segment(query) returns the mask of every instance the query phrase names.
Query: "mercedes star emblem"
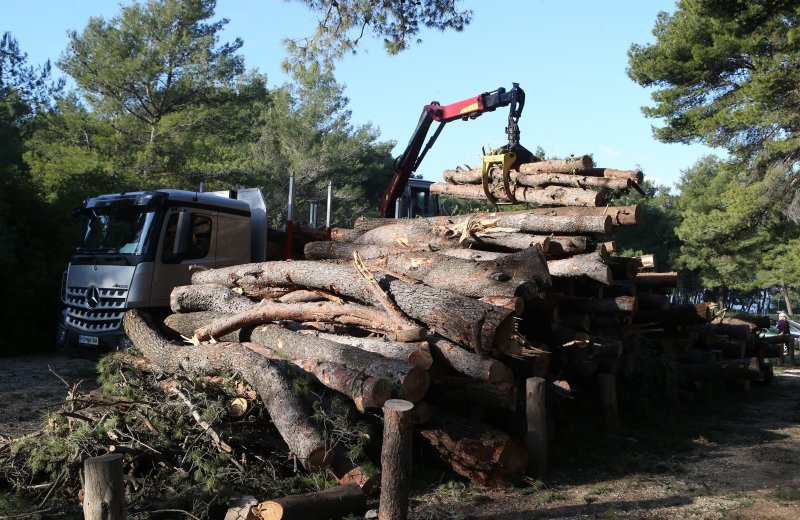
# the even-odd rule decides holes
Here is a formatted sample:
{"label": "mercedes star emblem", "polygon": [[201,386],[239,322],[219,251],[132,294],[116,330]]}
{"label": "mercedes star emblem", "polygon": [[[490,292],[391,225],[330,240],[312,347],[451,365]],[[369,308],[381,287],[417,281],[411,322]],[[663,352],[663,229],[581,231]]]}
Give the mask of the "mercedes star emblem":
{"label": "mercedes star emblem", "polygon": [[88,306],[93,309],[99,305],[100,301],[100,292],[96,286],[90,286],[87,291],[87,297],[86,301]]}

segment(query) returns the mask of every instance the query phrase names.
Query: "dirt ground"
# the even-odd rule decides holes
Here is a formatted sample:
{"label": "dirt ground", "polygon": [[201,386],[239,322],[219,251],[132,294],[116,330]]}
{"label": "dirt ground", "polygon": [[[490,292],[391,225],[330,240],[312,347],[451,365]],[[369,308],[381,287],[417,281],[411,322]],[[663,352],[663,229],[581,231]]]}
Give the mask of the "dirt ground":
{"label": "dirt ground", "polygon": [[[577,444],[554,441],[550,475],[541,481],[530,480],[516,488],[500,490],[479,489],[447,476],[416,475],[418,482],[438,482],[413,494],[411,518],[424,520],[467,519],[521,520],[542,518],[560,519],[800,519],[800,368],[777,368],[774,384],[745,391],[729,388],[708,402],[693,406],[661,424],[632,427],[624,423],[621,436],[611,438],[596,434],[576,436]],[[0,435],[19,436],[39,429],[43,412],[62,403],[69,385],[84,379],[83,390],[94,387],[95,362],[56,355],[28,356],[0,360]]]}

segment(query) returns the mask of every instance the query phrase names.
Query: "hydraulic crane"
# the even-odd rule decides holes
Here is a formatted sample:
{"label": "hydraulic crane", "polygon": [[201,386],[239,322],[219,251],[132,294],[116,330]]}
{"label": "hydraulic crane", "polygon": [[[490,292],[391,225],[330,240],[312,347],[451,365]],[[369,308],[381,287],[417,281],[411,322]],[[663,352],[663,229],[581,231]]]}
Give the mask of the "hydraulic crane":
{"label": "hydraulic crane", "polygon": [[[381,217],[386,217],[389,210],[405,188],[408,180],[418,167],[438,137],[446,123],[459,119],[464,120],[474,119],[484,113],[493,111],[500,107],[510,106],[508,125],[505,130],[508,137],[508,143],[493,153],[513,153],[515,158],[512,167],[531,160],[534,155],[519,143],[520,133],[518,124],[525,102],[525,94],[516,82],[509,91],[502,88],[447,105],[434,101],[424,107],[416,128],[404,152],[395,159],[394,174],[381,201],[380,210]],[[439,125],[423,148],[423,144],[431,126],[436,121]]]}

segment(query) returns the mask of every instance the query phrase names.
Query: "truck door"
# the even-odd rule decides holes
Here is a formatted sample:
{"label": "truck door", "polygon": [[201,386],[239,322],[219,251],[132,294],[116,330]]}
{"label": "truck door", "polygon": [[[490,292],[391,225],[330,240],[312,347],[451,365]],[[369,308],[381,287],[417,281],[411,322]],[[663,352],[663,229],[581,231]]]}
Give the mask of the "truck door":
{"label": "truck door", "polygon": [[154,272],[151,293],[151,307],[169,306],[171,290],[177,286],[190,284],[192,272],[189,267],[200,266],[211,268],[215,267],[216,229],[219,215],[215,212],[181,208],[171,208],[167,214],[162,231],[154,267]]}

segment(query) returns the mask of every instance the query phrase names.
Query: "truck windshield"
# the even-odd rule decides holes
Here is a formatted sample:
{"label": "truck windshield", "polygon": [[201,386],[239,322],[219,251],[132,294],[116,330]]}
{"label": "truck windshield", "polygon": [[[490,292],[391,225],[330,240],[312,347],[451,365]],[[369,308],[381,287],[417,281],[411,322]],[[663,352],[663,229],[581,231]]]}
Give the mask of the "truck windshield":
{"label": "truck windshield", "polygon": [[88,210],[87,217],[84,221],[82,235],[82,242],[77,249],[78,253],[133,254],[140,255],[145,253],[146,241],[155,216],[155,211],[147,208],[134,206],[115,206],[111,205]]}

